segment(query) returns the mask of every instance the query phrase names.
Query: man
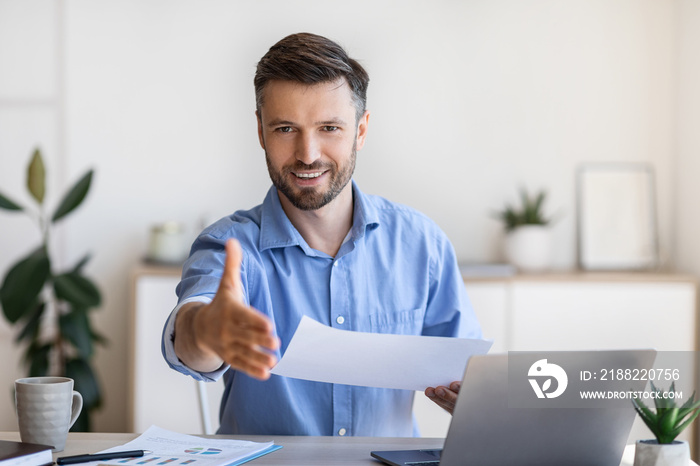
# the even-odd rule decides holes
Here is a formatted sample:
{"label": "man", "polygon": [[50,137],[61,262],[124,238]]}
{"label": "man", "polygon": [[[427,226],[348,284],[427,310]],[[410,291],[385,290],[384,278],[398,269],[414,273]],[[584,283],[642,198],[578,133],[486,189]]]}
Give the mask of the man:
{"label": "man", "polygon": [[[311,34],[295,34],[282,39],[260,60],[254,79],[259,137],[273,185],[262,204],[248,211],[239,211],[205,229],[195,242],[177,289],[179,301],[164,328],[163,353],[172,368],[201,380],[216,380],[223,374],[226,386],[221,406],[219,434],[409,436],[417,434],[412,417],[413,392],[313,382],[270,375],[269,371],[284,352],[303,314],[338,329],[384,333],[471,337],[481,337],[481,331],[465,293],[452,246],[442,231],[421,213],[378,197],[363,194],[352,180],[357,152],[365,145],[370,114],[365,108],[368,74],[333,41]],[[460,384],[456,382],[449,387],[428,388],[425,394],[451,413]]]}

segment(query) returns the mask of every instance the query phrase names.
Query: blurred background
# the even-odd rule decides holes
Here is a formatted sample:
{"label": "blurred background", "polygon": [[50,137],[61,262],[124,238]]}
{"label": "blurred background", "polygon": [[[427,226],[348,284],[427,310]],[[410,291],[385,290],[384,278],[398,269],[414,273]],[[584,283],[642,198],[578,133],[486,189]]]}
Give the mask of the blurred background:
{"label": "blurred background", "polygon": [[[687,0],[357,0],[351,3],[310,0],[0,0],[0,191],[23,204],[32,204],[24,186],[26,167],[34,148],[41,147],[46,163],[50,207],[89,168],[96,170],[92,188],[83,206],[58,228],[51,241],[59,266],[73,264],[90,250],[94,256],[85,269],[103,292],[102,306],[94,315],[95,326],[111,343],[98,349],[95,362],[106,400],[93,421],[97,431],[126,431],[127,352],[130,276],[146,255],[152,226],[169,220],[183,224],[189,242],[204,225],[234,211],[259,205],[270,185],[262,151],[258,145],[252,82],[256,63],[272,44],[290,33],[309,31],[335,39],[368,70],[371,78],[368,101],[371,118],[367,144],[359,154],[355,178],[364,192],[380,195],[423,211],[440,225],[452,241],[462,263],[502,262],[503,227],[492,214],[517,198],[518,187],[548,191],[546,210],[559,216],[552,228],[554,270],[576,268],[576,169],[586,162],[641,162],[651,164],[656,178],[656,207],[662,269],[700,275],[700,245],[697,241],[700,155],[700,2]],[[39,236],[30,219],[0,210],[0,275],[38,244]],[[17,430],[12,414],[11,382],[24,374],[13,340],[14,330],[4,320],[0,321],[1,386],[0,391],[0,430]]]}

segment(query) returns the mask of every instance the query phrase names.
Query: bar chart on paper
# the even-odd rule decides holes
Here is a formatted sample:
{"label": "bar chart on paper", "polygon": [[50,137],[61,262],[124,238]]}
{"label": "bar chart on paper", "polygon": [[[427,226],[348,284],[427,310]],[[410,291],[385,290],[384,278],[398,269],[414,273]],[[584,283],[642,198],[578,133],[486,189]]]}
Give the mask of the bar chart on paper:
{"label": "bar chart on paper", "polygon": [[99,466],[137,466],[141,465],[156,466],[177,466],[181,465],[204,466],[226,466],[241,464],[263,455],[273,452],[282,447],[271,442],[255,442],[227,439],[208,439],[172,432],[152,425],[148,430],[134,440],[124,445],[105,450],[104,453],[135,449],[147,450],[153,453],[137,458],[130,458],[99,462]]}

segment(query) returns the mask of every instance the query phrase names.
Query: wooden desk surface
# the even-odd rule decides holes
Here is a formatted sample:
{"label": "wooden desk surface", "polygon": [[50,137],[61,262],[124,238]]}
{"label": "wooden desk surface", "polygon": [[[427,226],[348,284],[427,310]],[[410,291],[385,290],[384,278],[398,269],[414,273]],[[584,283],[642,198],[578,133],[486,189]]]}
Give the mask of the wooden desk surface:
{"label": "wooden desk surface", "polygon": [[[442,448],[443,439],[435,438],[380,438],[358,437],[301,437],[279,436],[235,436],[236,439],[255,441],[273,441],[279,445],[283,445],[282,449],[257,459],[249,464],[259,466],[271,465],[280,466],[321,466],[372,465],[377,466],[382,464],[370,457],[370,451],[375,450]],[[129,442],[139,435],[132,433],[70,433],[64,451],[54,455],[54,457],[93,453]],[[634,445],[627,445],[620,466],[632,466],[634,457]],[[15,432],[0,432],[0,439],[19,441],[19,434]],[[228,438],[225,436],[207,436],[217,438]],[[697,463],[691,461],[691,466],[698,466]]]}

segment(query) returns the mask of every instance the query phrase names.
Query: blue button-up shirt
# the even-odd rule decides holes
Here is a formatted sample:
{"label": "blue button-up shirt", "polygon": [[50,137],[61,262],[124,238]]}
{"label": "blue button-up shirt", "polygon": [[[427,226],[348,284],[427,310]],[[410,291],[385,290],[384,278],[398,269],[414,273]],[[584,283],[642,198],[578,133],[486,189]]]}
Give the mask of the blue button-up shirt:
{"label": "blue button-up shirt", "polygon": [[390,202],[380,197],[362,194],[353,181],[354,211],[351,231],[335,257],[311,248],[291,223],[282,209],[276,188],[271,188],[262,204],[248,211],[239,211],[205,229],[193,244],[190,256],[184,265],[182,279],[177,288],[179,302],[165,326],[163,337],[163,354],[171,367],[198,380],[215,380],[224,375],[225,389],[220,410],[220,434],[407,436],[417,435],[412,415],[413,391],[351,386],[294,379],[273,375],[266,381],[259,381],[224,366],[214,373],[199,373],[185,366],[175,355],[172,343],[176,311],[187,301],[209,302],[217,291],[225,257],[224,245],[228,238],[235,237],[241,242],[243,253],[241,276],[246,302],[269,317],[281,342],[277,357],[284,353],[302,316],[306,315],[326,325],[345,330],[383,333],[480,338],[481,330],[468,299],[453,249],[445,234],[427,217],[410,208]]}

